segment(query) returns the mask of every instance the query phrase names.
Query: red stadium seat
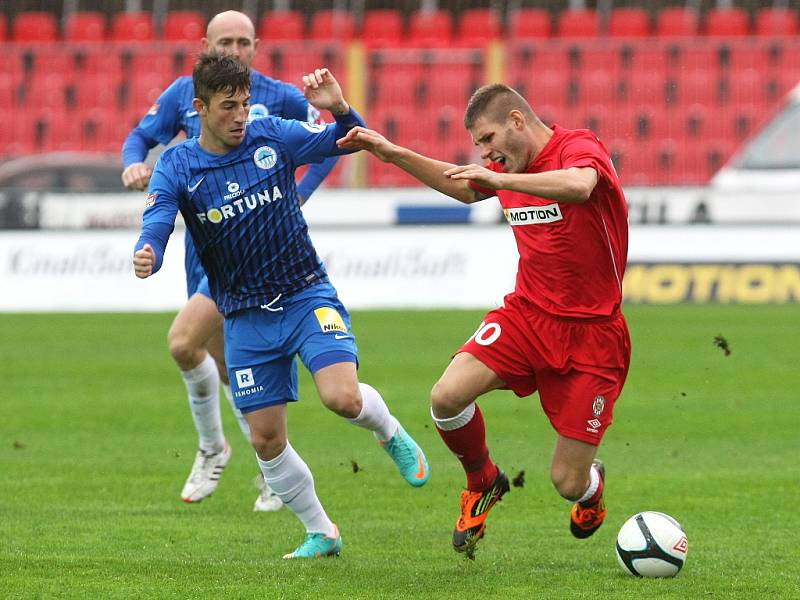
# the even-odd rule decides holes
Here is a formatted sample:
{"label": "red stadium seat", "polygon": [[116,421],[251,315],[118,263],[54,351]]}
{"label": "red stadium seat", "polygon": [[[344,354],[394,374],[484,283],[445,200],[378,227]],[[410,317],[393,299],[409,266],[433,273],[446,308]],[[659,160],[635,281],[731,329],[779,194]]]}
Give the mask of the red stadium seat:
{"label": "red stadium seat", "polygon": [[608,33],[610,37],[632,38],[645,37],[650,34],[650,19],[648,14],[643,8],[635,7],[630,7],[626,8],[618,8],[613,10],[610,15],[608,27]]}
{"label": "red stadium seat", "polygon": [[707,12],[705,22],[705,35],[711,37],[736,37],[749,35],[749,22],[747,14],[743,9],[733,7],[731,8],[712,8]]}
{"label": "red stadium seat", "polygon": [[718,86],[718,81],[714,70],[708,71],[696,69],[680,73],[678,81],[677,98],[679,104],[684,105],[699,104],[712,107],[718,104],[719,97]]}
{"label": "red stadium seat", "polygon": [[98,42],[105,41],[107,36],[107,21],[104,13],[97,11],[79,11],[70,14],[66,20],[64,31],[64,40],[70,42]]}
{"label": "red stadium seat", "polygon": [[557,19],[557,35],[561,37],[588,38],[599,36],[600,26],[599,15],[595,10],[585,9],[568,9],[559,13]]}
{"label": "red stadium seat", "polygon": [[274,41],[287,41],[302,40],[305,35],[305,24],[303,16],[299,11],[293,10],[285,10],[283,11],[272,11],[264,15],[260,20],[259,37],[265,43],[270,43]]}
{"label": "red stadium seat", "polygon": [[343,10],[317,10],[313,15],[311,21],[310,32],[311,38],[318,40],[350,40],[353,36],[355,28],[353,18],[350,12]]}
{"label": "red stadium seat", "polygon": [[551,34],[551,30],[552,22],[550,13],[546,9],[526,8],[516,10],[509,20],[509,28],[508,32],[510,40],[515,41],[525,39],[548,38]]}
{"label": "red stadium seat", "polygon": [[59,30],[55,15],[53,13],[41,11],[19,12],[13,22],[12,41],[19,42],[46,42],[57,41],[59,37]]}
{"label": "red stadium seat", "polygon": [[409,29],[408,44],[413,47],[447,47],[451,45],[453,34],[453,20],[450,12],[443,10],[421,10],[412,13],[409,23]]}
{"label": "red stadium seat", "polygon": [[729,78],[729,95],[728,100],[732,103],[737,105],[746,104],[759,105],[763,106],[766,102],[766,89],[765,85],[766,77],[763,71],[755,69],[745,69],[732,72]]}
{"label": "red stadium seat", "polygon": [[362,30],[362,39],[367,46],[371,48],[391,48],[400,46],[404,33],[403,17],[399,10],[391,9],[378,9],[365,12]]}
{"label": "red stadium seat", "polygon": [[163,38],[169,41],[199,41],[204,37],[206,28],[205,20],[203,14],[199,11],[186,10],[182,11],[171,11],[167,13],[164,23]]}
{"label": "red stadium seat", "polygon": [[121,12],[114,15],[112,19],[111,41],[131,41],[135,42],[150,41],[154,40],[154,30],[152,17],[149,12]]}
{"label": "red stadium seat", "polygon": [[698,34],[699,20],[697,12],[692,9],[681,7],[666,7],[659,12],[656,23],[656,35],[660,37],[690,37]]}
{"label": "red stadium seat", "polygon": [[0,13],[0,42],[5,42],[7,37],[7,22],[5,14]]}
{"label": "red stadium seat", "polygon": [[586,70],[583,74],[579,81],[580,89],[580,104],[584,106],[593,105],[611,105],[616,101],[615,90],[615,81],[610,72],[601,70]]}
{"label": "red stadium seat", "polygon": [[457,44],[464,47],[483,47],[488,43],[499,38],[502,32],[502,25],[497,12],[491,9],[470,9],[463,11],[459,20],[457,38]]}
{"label": "red stadium seat", "polygon": [[756,17],[754,34],[761,36],[794,36],[798,34],[798,14],[796,10],[788,8],[771,7],[760,9]]}

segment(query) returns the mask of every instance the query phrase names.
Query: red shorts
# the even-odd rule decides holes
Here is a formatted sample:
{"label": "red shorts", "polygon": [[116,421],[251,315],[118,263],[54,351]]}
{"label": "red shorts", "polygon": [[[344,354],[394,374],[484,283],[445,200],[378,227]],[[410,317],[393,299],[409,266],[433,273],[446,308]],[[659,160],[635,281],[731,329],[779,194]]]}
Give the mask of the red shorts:
{"label": "red shorts", "polygon": [[458,351],[470,353],[496,373],[508,388],[522,398],[538,390],[542,407],[555,430],[562,435],[597,445],[612,422],[614,404],[621,392],[629,368],[631,348],[627,325],[621,313],[607,318],[589,319],[563,319],[547,315],[512,295],[507,297],[505,306],[489,312],[478,330]]}

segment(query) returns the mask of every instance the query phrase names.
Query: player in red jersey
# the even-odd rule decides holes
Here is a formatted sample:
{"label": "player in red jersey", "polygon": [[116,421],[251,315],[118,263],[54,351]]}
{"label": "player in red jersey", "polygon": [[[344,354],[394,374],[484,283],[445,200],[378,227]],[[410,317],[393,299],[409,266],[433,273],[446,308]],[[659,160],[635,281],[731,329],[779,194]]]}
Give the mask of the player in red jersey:
{"label": "player in red jersey", "polygon": [[476,542],[483,536],[487,514],[509,489],[508,478],[489,457],[483,418],[475,399],[494,389],[509,389],[523,397],[539,391],[541,405],[558,435],[551,466],[551,480],[560,495],[573,502],[569,529],[578,538],[589,537],[602,523],[607,512],[603,501],[604,467],[596,457],[597,448],[612,419],[613,409],[625,381],[630,359],[630,337],[620,309],[628,239],[627,204],[607,149],[592,132],[544,125],[524,98],[507,85],[495,84],[479,88],[469,100],[463,122],[488,165],[458,166],[426,157],[394,144],[375,131],[356,127],[338,142],[342,147],[368,150],[382,160],[395,164],[427,185],[466,204],[497,196],[514,234],[520,255],[515,290],[504,298],[504,306],[490,311],[471,338],[460,348],[432,391],[431,412],[439,434],[466,470],[467,488],[461,494],[461,512],[453,536],[453,547],[471,557]]}

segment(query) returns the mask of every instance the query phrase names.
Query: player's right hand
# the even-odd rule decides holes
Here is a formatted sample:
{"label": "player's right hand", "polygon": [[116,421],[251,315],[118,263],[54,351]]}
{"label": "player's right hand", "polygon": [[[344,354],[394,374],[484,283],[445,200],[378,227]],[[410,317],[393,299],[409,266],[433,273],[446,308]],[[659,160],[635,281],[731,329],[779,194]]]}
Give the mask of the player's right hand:
{"label": "player's right hand", "polygon": [[336,142],[340,148],[352,150],[364,150],[368,151],[384,162],[391,162],[392,158],[397,150],[397,146],[392,143],[381,134],[373,130],[358,126],[349,130],[347,134]]}
{"label": "player's right hand", "polygon": [[143,191],[147,189],[152,172],[152,168],[145,163],[141,162],[129,165],[123,172],[121,177],[123,185],[129,190]]}
{"label": "player's right hand", "polygon": [[133,261],[134,272],[137,277],[143,279],[148,277],[152,274],[155,261],[155,253],[152,247],[148,244],[144,244],[144,246],[134,254]]}

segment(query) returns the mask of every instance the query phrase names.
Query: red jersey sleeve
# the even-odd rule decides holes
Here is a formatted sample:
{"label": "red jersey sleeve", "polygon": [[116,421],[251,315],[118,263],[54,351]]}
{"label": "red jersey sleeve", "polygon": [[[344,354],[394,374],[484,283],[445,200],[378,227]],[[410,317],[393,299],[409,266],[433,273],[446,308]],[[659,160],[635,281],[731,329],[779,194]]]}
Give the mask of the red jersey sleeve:
{"label": "red jersey sleeve", "polygon": [[[477,184],[473,180],[468,180],[468,186],[475,191],[484,196],[488,197],[497,196],[497,190],[492,189],[483,187]],[[497,163],[491,162],[486,165],[486,168],[492,171],[497,172],[503,172],[502,165]]]}
{"label": "red jersey sleeve", "polygon": [[574,135],[566,140],[561,149],[562,169],[589,167],[594,168],[598,174],[598,178],[603,180],[607,183],[616,176],[609,153],[603,143],[591,132],[587,130],[579,130],[581,135]]}

